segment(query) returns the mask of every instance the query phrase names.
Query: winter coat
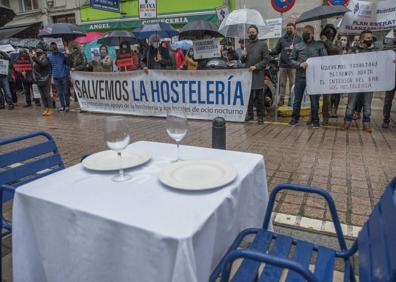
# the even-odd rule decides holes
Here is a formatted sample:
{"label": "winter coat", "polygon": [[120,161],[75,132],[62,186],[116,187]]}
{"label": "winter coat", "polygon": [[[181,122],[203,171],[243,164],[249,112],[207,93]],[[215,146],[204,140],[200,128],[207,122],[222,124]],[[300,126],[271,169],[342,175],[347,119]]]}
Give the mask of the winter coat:
{"label": "winter coat", "polygon": [[270,52],[270,55],[274,55],[273,56],[281,54],[280,57],[280,67],[283,68],[292,68],[291,64],[290,63],[290,55],[292,51],[291,46],[294,48],[295,45],[301,42],[302,42],[302,40],[300,36],[296,34],[292,34],[292,35],[285,34],[284,36],[279,39],[277,44],[275,48]]}

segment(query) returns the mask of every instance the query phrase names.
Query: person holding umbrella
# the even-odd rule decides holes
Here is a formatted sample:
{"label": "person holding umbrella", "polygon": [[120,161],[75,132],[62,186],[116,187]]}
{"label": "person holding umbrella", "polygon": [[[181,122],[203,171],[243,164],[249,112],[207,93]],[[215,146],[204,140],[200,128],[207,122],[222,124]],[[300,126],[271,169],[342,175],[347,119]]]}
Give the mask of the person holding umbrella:
{"label": "person holding umbrella", "polygon": [[57,110],[69,112],[70,100],[68,86],[68,59],[63,53],[59,52],[57,45],[54,41],[50,44],[48,58],[51,64],[52,76],[60,101],[62,107]]}
{"label": "person holding umbrella", "polygon": [[116,61],[115,63],[118,68],[121,72],[137,70],[139,66],[139,61],[138,56],[136,52],[132,52],[131,47],[129,43],[125,41],[121,43],[120,48],[118,52]]}
{"label": "person holding umbrella", "polygon": [[[294,127],[298,124],[300,116],[301,104],[306,87],[306,69],[309,67],[306,61],[309,58],[323,56],[327,56],[327,51],[323,42],[314,40],[314,27],[310,25],[305,25],[302,37],[303,41],[295,45],[291,54],[290,61],[291,65],[296,68],[295,88],[294,90],[295,94],[293,106],[292,118],[289,124],[290,127]],[[320,128],[319,117],[319,101],[320,95],[310,95],[311,105],[311,119],[313,128]]]}
{"label": "person holding umbrella", "polygon": [[266,87],[263,79],[264,75],[264,71],[265,67],[271,59],[267,45],[263,42],[258,39],[258,29],[256,25],[251,25],[247,30],[249,37],[249,42],[246,48],[243,53],[242,58],[242,62],[245,63],[247,68],[249,68],[249,71],[253,72],[252,83],[250,96],[248,104],[248,112],[245,121],[249,121],[254,119],[253,104],[255,97],[257,101],[257,110],[258,124],[262,124],[264,121],[264,88]]}
{"label": "person holding umbrella", "polygon": [[50,91],[51,77],[51,70],[50,63],[46,54],[44,51],[46,50],[46,46],[44,42],[39,42],[35,49],[35,54],[32,58],[33,64],[33,69],[32,73],[34,82],[37,84],[39,92],[40,92],[41,100],[45,108],[42,114],[44,116],[52,116],[53,114],[51,109],[52,103]]}
{"label": "person holding umbrella", "polygon": [[165,69],[171,64],[171,60],[169,52],[167,48],[160,46],[160,37],[156,34],[154,34],[149,37],[148,43],[149,45],[144,51],[141,60],[141,65],[145,73],[148,73],[149,69]]}

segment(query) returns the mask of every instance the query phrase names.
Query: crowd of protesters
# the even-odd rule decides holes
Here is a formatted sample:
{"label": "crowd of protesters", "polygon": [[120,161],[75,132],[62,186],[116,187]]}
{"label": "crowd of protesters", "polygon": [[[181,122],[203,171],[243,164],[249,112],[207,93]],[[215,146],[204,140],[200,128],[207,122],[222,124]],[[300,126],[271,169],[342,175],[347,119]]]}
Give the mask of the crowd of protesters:
{"label": "crowd of protesters", "polygon": [[[103,45],[99,48],[99,57],[89,63],[80,45],[73,41],[69,42],[67,52],[61,52],[55,42],[48,46],[40,41],[34,50],[20,49],[17,58],[12,59],[7,53],[0,51],[0,59],[9,61],[9,74],[0,74],[0,109],[5,109],[5,101],[11,111],[17,101],[16,82],[18,80],[26,100],[25,107],[32,107],[32,102],[44,107],[43,116],[51,116],[55,107],[54,92],[59,99],[58,111],[68,112],[70,108],[71,85],[70,80],[70,71],[117,72],[133,71],[140,69],[147,73],[151,70],[165,69],[192,70],[208,69],[209,59],[195,60],[193,48],[185,50],[171,48],[171,44],[156,35],[152,35],[143,45],[131,45],[126,41],[120,43],[115,60],[109,55],[109,46]],[[369,52],[381,50],[376,42],[372,32],[368,30],[364,31],[358,36],[351,37],[339,34],[333,25],[327,25],[321,30],[319,40],[315,40],[315,29],[309,25],[305,26],[302,34],[298,36],[294,22],[286,25],[286,32],[278,41],[274,49],[268,49],[267,42],[259,39],[259,30],[255,25],[248,28],[248,40],[240,39],[238,48],[234,48],[233,44],[223,44],[221,48],[222,60],[237,63],[232,67],[247,68],[252,72],[252,84],[247,113],[246,122],[254,119],[254,107],[256,107],[258,124],[264,123],[267,82],[266,84],[264,71],[275,57],[279,57],[279,100],[274,102],[279,106],[283,106],[288,95],[291,96],[294,84],[294,99],[287,99],[292,109],[292,117],[288,125],[294,127],[299,123],[301,107],[306,87],[306,70],[309,66],[306,61],[313,57]],[[352,121],[360,119],[362,114],[363,129],[368,132],[373,132],[370,124],[373,93],[349,93],[342,130],[349,130]],[[323,100],[322,113],[322,125],[329,125],[329,119],[337,117],[342,94],[309,95],[311,111],[307,124],[315,128],[320,128],[319,103],[321,95]],[[389,128],[390,116],[395,89],[386,93],[383,111],[383,128]],[[42,99],[32,99],[32,84],[36,85]],[[384,48],[396,51],[396,38],[392,43],[386,44]]]}

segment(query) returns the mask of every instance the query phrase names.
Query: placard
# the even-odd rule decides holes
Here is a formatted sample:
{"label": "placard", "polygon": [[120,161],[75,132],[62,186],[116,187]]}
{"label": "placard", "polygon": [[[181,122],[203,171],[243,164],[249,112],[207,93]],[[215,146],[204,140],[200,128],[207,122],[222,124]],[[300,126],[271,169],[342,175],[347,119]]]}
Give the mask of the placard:
{"label": "placard", "polygon": [[184,110],[188,118],[210,120],[216,117],[222,117],[229,121],[243,122],[247,113],[247,108],[252,79],[252,73],[245,69],[237,70],[204,70],[200,71],[152,70],[147,74],[142,71],[121,72],[109,74],[105,73],[75,72],[71,73],[74,89],[82,110],[92,112],[102,112],[116,114],[127,114],[145,116],[156,116],[165,117],[168,109],[175,109]]}
{"label": "placard", "polygon": [[275,19],[271,19],[265,20],[265,27],[263,27],[260,31],[259,35],[259,39],[265,39],[278,38],[282,37],[282,18],[273,18]]}
{"label": "placard", "polygon": [[153,19],[157,18],[157,0],[139,0],[139,18],[142,19]]}
{"label": "placard", "polygon": [[9,62],[8,60],[0,59],[0,75],[8,75],[9,67]]}
{"label": "placard", "polygon": [[365,30],[375,31],[388,30],[396,27],[396,0],[386,0],[373,2],[365,1],[351,0],[349,3],[348,8],[352,11],[345,14],[341,22],[340,21],[338,32],[343,33],[359,33]]}
{"label": "placard", "polygon": [[370,92],[387,91],[394,89],[395,85],[395,55],[395,51],[380,51],[375,52],[330,56],[311,58],[307,60],[308,66],[306,74],[307,84],[307,91],[309,95],[345,93],[345,94]]}
{"label": "placard", "polygon": [[221,57],[221,53],[220,48],[221,48],[220,43],[220,39],[216,39],[212,38],[212,39],[197,40],[193,41],[193,45],[194,57],[195,60],[199,59],[203,59],[216,58]]}
{"label": "placard", "polygon": [[33,96],[34,99],[40,99],[41,97],[39,89],[37,84],[32,84],[32,88]]}

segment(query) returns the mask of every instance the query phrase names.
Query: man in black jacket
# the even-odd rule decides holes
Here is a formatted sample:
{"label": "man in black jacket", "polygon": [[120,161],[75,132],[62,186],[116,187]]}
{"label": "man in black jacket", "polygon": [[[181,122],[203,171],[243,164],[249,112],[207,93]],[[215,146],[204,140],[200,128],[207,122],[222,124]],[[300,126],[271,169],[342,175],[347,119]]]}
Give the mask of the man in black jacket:
{"label": "man in black jacket", "polygon": [[286,86],[288,80],[289,86],[289,93],[291,92],[291,88],[295,80],[295,69],[291,66],[290,61],[290,56],[294,46],[302,41],[301,37],[296,34],[296,28],[294,23],[288,23],[286,27],[286,34],[280,38],[275,48],[271,50],[270,55],[280,55],[279,86],[279,94],[280,96],[278,104],[279,106],[283,105],[286,95]]}
{"label": "man in black jacket", "polygon": [[[323,42],[314,40],[314,29],[311,25],[304,26],[304,31],[302,37],[303,41],[295,46],[290,57],[292,66],[296,68],[296,76],[294,92],[295,95],[294,100],[292,118],[288,125],[292,127],[297,125],[299,121],[300,115],[301,104],[306,87],[306,69],[309,67],[306,61],[311,57],[327,56],[327,51]],[[310,95],[311,107],[311,119],[313,128],[320,128],[319,119],[319,103],[320,95]]]}
{"label": "man in black jacket", "polygon": [[148,41],[149,45],[143,52],[141,60],[141,67],[143,68],[144,72],[148,73],[149,69],[166,69],[171,63],[171,58],[168,49],[161,46],[160,41],[160,37],[157,35],[151,35]]}
{"label": "man in black jacket", "polygon": [[258,28],[253,25],[248,28],[249,42],[243,53],[242,61],[246,66],[249,70],[253,72],[252,81],[251,91],[249,100],[248,105],[248,112],[245,121],[253,120],[254,115],[253,110],[253,102],[256,97],[257,105],[256,104],[257,111],[258,123],[261,124],[264,122],[264,91],[265,87],[264,78],[264,70],[267,63],[271,60],[271,56],[269,54],[268,48],[266,43],[258,40]]}
{"label": "man in black jacket", "polygon": [[[382,126],[384,129],[389,128],[391,111],[392,107],[392,103],[395,95],[396,89],[396,84],[394,89],[390,91],[387,91],[385,95],[383,111],[383,118],[384,118]],[[385,50],[394,50],[396,54],[396,30],[395,28],[393,32],[394,34],[393,44],[389,44],[385,45]]]}
{"label": "man in black jacket", "polygon": [[12,63],[10,58],[6,52],[0,51],[0,60],[8,61],[8,74],[0,74],[0,109],[4,109],[5,108],[4,101],[4,96],[5,94],[5,99],[8,105],[8,109],[10,110],[14,109],[14,105],[12,100],[12,96],[10,88],[9,80],[9,76],[11,76]]}

